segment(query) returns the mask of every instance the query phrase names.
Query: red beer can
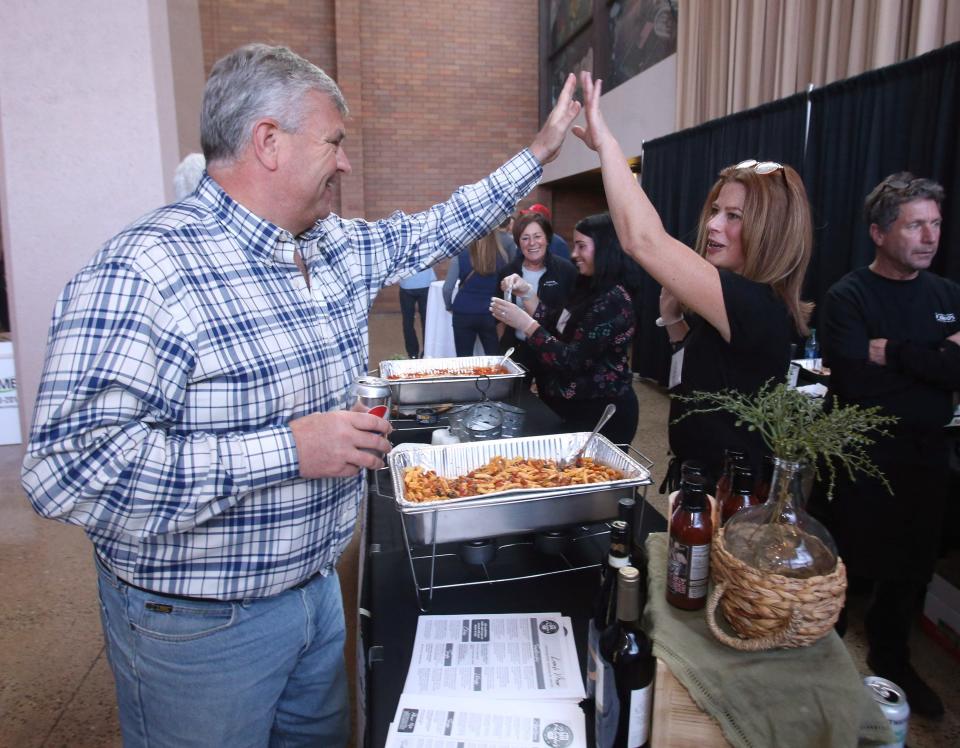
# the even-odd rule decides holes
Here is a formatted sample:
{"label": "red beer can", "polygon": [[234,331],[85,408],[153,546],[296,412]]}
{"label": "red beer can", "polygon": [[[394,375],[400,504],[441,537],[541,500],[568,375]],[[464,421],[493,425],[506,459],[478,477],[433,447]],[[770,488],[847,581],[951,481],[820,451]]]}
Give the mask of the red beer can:
{"label": "red beer can", "polygon": [[387,380],[369,375],[365,375],[358,378],[350,388],[349,399],[347,408],[351,410],[369,413],[388,420],[390,419],[391,399],[391,391]]}

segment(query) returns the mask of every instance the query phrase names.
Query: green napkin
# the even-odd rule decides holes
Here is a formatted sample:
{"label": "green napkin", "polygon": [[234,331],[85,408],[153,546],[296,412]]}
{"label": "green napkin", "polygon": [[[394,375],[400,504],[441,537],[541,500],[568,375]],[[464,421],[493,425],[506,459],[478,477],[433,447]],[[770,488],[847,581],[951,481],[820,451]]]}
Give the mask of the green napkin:
{"label": "green napkin", "polygon": [[[841,639],[832,631],[811,646],[752,653],[731,649],[715,639],[707,627],[704,610],[690,612],[674,608],[665,601],[667,534],[649,534],[646,545],[649,559],[648,600],[644,622],[654,641],[654,652],[688,690],[696,704],[717,721],[730,745],[746,748],[768,748],[772,746],[848,746],[892,743],[896,741],[885,715],[869,695]],[[721,626],[725,624],[718,609]]]}

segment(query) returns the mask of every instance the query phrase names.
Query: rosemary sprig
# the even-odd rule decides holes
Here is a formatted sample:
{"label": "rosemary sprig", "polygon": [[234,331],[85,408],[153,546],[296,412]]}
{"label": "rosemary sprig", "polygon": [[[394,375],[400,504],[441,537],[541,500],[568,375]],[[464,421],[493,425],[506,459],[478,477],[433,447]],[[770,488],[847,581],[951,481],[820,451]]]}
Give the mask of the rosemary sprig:
{"label": "rosemary sprig", "polygon": [[866,408],[855,405],[840,406],[834,401],[830,410],[825,409],[820,401],[809,397],[795,389],[770,379],[753,395],[731,390],[713,392],[695,391],[688,396],[674,396],[680,400],[703,405],[685,413],[677,422],[690,415],[724,411],[734,415],[737,425],[759,433],[774,455],[782,459],[812,464],[820,477],[818,458],[822,458],[829,470],[828,496],[832,498],[837,470],[844,469],[852,480],[856,471],[880,480],[892,494],[892,490],[886,478],[868,456],[867,448],[875,443],[875,437],[891,436],[885,428],[898,420],[895,416],[883,415],[879,407]]}

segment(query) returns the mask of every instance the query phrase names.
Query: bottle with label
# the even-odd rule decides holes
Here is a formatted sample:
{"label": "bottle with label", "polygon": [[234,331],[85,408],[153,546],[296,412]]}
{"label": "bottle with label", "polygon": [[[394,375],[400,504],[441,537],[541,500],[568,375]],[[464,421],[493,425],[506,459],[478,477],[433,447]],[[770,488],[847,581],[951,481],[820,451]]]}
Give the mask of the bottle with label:
{"label": "bottle with label", "polygon": [[639,748],[649,745],[653,690],[656,667],[651,641],[640,625],[643,607],[639,590],[645,584],[640,571],[632,567],[625,567],[618,572],[617,621],[602,634],[601,641],[601,655],[611,663],[612,677],[598,685],[597,708],[595,719],[595,735],[597,748]]}
{"label": "bottle with label", "polygon": [[717,482],[715,495],[718,507],[722,507],[726,501],[732,489],[733,472],[734,466],[747,464],[747,453],[741,449],[731,448],[724,449],[724,462],[722,472]]}
{"label": "bottle with label", "polygon": [[[681,465],[680,472],[680,485],[689,475],[695,475],[701,477],[706,481],[706,467],[701,461],[692,460],[684,460]],[[671,516],[676,505],[676,502],[680,494],[680,490],[678,489],[669,494],[668,499],[668,515]]]}
{"label": "bottle with label", "polygon": [[713,525],[702,478],[692,476],[682,483],[679,499],[671,519],[668,545],[666,598],[669,603],[681,609],[696,610],[704,607],[708,589],[710,553]]}
{"label": "bottle with label", "polygon": [[609,552],[606,565],[601,568],[600,583],[593,604],[591,617],[588,623],[588,642],[586,684],[587,698],[592,698],[602,665],[600,661],[599,644],[600,633],[615,622],[616,610],[616,599],[617,573],[619,569],[630,565],[629,548],[626,525],[621,519],[611,523]]}
{"label": "bottle with label", "polygon": [[804,358],[809,359],[816,359],[820,357],[818,339],[817,341],[816,329],[811,327],[810,330],[810,334],[805,343]]}
{"label": "bottle with label", "polygon": [[738,511],[763,502],[754,494],[754,486],[753,471],[746,465],[738,464],[733,467],[733,476],[732,489],[721,507],[721,518],[723,524]]}

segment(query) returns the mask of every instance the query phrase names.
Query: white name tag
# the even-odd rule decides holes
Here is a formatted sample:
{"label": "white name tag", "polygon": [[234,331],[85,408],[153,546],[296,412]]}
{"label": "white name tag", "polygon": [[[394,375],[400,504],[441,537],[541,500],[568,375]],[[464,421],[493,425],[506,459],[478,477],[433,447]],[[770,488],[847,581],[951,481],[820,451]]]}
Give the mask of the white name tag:
{"label": "white name tag", "polygon": [[557,325],[557,329],[559,333],[563,333],[566,325],[570,318],[570,312],[564,308],[558,320]]}
{"label": "white name tag", "polygon": [[683,364],[684,348],[680,347],[672,356],[668,384],[668,389],[673,389],[681,383],[682,368]]}

